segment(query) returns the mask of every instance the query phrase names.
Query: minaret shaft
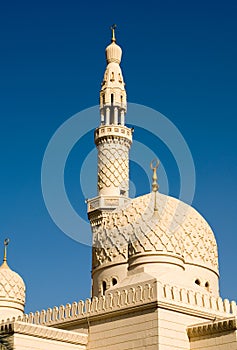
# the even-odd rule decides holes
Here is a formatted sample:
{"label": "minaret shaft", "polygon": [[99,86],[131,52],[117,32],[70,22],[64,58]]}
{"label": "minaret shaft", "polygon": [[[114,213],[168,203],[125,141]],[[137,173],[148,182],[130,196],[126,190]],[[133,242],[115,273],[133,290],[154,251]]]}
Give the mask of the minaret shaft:
{"label": "minaret shaft", "polygon": [[132,143],[132,130],[125,126],[125,117],[127,109],[127,99],[124,80],[120,64],[122,53],[121,48],[116,44],[115,35],[113,34],[112,42],[106,49],[106,58],[107,64],[101,86],[100,97],[100,125],[95,131],[94,138],[98,153],[98,170],[97,197],[88,201],[88,214],[92,224],[101,214],[101,210],[110,211],[127,202],[129,195],[129,150]]}

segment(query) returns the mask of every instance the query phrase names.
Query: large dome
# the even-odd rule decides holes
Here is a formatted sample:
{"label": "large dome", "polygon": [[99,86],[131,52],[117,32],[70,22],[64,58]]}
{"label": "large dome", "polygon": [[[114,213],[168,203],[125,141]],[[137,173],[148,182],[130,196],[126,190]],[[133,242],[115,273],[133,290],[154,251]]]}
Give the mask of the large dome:
{"label": "large dome", "polygon": [[[124,252],[124,248],[129,242],[129,250],[128,257],[130,258],[138,254],[151,252],[173,254],[182,257],[186,263],[194,264],[205,267],[218,273],[218,260],[217,247],[214,235],[210,227],[206,221],[194,208],[175,198],[159,193],[152,192],[148,194],[134,199],[126,205],[117,209],[112,212],[107,214],[99,227],[94,228],[95,238],[94,245],[100,248],[104,248],[103,256],[100,261],[105,260],[109,261],[119,253]],[[157,211],[154,215],[154,200],[156,194]]]}
{"label": "large dome", "polygon": [[99,224],[92,227],[93,233],[93,267],[97,274],[101,274],[101,279],[110,274],[118,276],[118,280],[122,281],[128,271],[136,273],[142,269],[147,273],[166,283],[175,283],[181,286],[202,289],[219,296],[219,278],[217,245],[213,232],[206,221],[194,208],[175,198],[157,192],[153,192],[146,195],[133,199],[127,204],[112,211],[104,213]]}

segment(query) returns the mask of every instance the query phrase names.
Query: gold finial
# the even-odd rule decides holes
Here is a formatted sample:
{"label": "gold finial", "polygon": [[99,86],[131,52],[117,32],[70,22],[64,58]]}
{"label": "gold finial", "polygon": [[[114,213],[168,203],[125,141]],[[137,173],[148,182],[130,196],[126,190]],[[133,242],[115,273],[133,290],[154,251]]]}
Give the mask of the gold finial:
{"label": "gold finial", "polygon": [[160,163],[158,159],[153,159],[150,164],[150,166],[153,171],[153,175],[152,179],[153,181],[152,186],[152,190],[153,192],[157,192],[159,188],[159,186],[157,182],[157,169]]}
{"label": "gold finial", "polygon": [[7,264],[7,247],[10,241],[9,237],[8,239],[7,237],[4,241],[4,253],[3,264]]}
{"label": "gold finial", "polygon": [[114,24],[111,26],[112,36],[111,42],[116,42],[115,34],[115,30],[117,26],[118,25]]}
{"label": "gold finial", "polygon": [[154,193],[155,198],[154,199],[154,214],[157,215],[158,213],[157,203],[156,194],[157,190],[158,192],[159,186],[157,182],[157,169],[160,163],[158,159],[153,159],[150,164],[150,166],[153,171],[153,175],[152,180],[153,180],[152,185],[152,190]]}

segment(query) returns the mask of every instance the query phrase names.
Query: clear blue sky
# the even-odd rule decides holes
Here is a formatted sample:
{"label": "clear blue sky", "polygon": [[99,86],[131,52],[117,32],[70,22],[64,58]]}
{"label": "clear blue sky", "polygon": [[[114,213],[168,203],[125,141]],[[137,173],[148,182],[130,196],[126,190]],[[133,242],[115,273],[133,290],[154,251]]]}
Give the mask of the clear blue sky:
{"label": "clear blue sky", "polygon": [[[24,277],[27,287],[27,312],[86,298],[90,295],[90,278],[91,260],[90,247],[84,246],[72,240],[59,229],[50,218],[43,200],[40,180],[42,159],[49,140],[60,125],[75,113],[98,103],[100,85],[105,67],[104,49],[110,40],[109,26],[113,23],[118,23],[117,38],[124,51],[122,64],[129,101],[145,105],[161,112],[177,126],[189,145],[195,164],[197,176],[196,192],[193,205],[208,221],[214,230],[219,246],[222,297],[237,299],[237,281],[235,277],[237,236],[236,232],[237,172],[237,120],[237,67],[237,5],[236,1],[203,0],[197,1],[106,1],[100,2],[70,1],[22,1],[0,2],[0,106],[1,126],[0,149],[1,160],[0,183],[0,238],[10,237],[9,264]],[[70,195],[79,193],[81,154],[75,147],[66,175]],[[84,198],[78,196],[76,206],[84,206]],[[166,158],[157,151],[160,158]],[[148,188],[140,190],[148,192]]]}

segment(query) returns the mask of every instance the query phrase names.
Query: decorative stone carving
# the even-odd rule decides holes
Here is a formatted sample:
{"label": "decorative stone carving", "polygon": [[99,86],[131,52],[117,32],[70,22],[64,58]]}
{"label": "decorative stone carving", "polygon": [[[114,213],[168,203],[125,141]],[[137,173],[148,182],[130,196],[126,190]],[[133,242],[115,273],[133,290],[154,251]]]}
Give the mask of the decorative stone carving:
{"label": "decorative stone carving", "polygon": [[214,235],[209,225],[196,210],[184,203],[174,198],[158,193],[156,194],[157,198],[158,216],[154,215],[154,192],[150,194],[133,199],[130,203],[111,212],[106,214],[102,219],[100,225],[93,227],[94,246],[95,258],[94,260],[95,266],[103,264],[115,259],[127,259],[126,252],[129,243],[129,250],[128,254],[130,257],[137,254],[153,251],[154,252],[165,252],[184,256],[185,262],[195,263],[212,269],[218,272],[218,260],[217,247]]}
{"label": "decorative stone carving", "polygon": [[8,265],[2,265],[0,268],[0,299],[4,299],[17,301],[23,304],[25,303],[25,286],[24,282],[20,276],[9,268]]}
{"label": "decorative stone carving", "polygon": [[127,192],[128,190],[128,147],[127,142],[123,142],[117,143],[113,141],[109,143],[102,143],[98,145],[98,188],[99,192],[104,186],[108,188],[112,186],[122,189]]}

